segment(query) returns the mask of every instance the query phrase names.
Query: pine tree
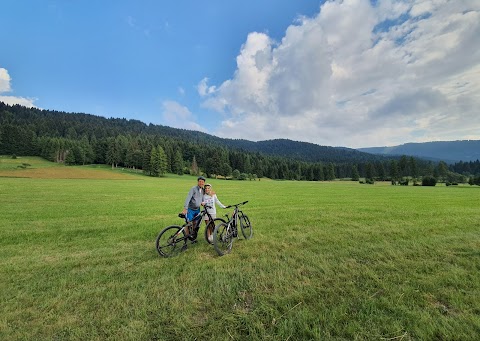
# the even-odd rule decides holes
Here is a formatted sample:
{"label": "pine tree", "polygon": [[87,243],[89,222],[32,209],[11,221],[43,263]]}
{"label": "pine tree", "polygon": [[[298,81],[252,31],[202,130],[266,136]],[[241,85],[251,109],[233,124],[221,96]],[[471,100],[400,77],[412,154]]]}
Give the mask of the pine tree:
{"label": "pine tree", "polygon": [[150,156],[150,175],[156,177],[158,177],[160,174],[160,160],[159,155],[158,148],[152,148]]}
{"label": "pine tree", "polygon": [[178,175],[182,175],[183,173],[183,160],[181,152],[177,149],[176,153],[175,151],[174,159],[172,167],[172,171],[176,174]]}
{"label": "pine tree", "polygon": [[145,174],[150,175],[151,175],[151,165],[150,161],[151,157],[151,150],[148,150],[148,149],[143,152],[143,158],[142,169]]}
{"label": "pine tree", "polygon": [[410,175],[409,174],[409,164],[406,156],[404,155],[402,155],[398,164],[398,166],[400,174],[401,177]]}
{"label": "pine tree", "polygon": [[95,155],[93,150],[92,146],[88,140],[88,138],[85,134],[80,141],[81,147],[85,154],[84,164],[87,163],[92,163],[94,160]]}
{"label": "pine tree", "polygon": [[373,181],[373,180],[375,176],[375,170],[373,164],[369,163],[367,163],[366,166],[366,181],[371,180],[369,181]]}
{"label": "pine tree", "polygon": [[410,174],[415,180],[418,176],[418,168],[416,160],[414,157],[410,157],[409,161],[410,165],[409,164],[411,174]]}
{"label": "pine tree", "polygon": [[163,176],[166,174],[167,170],[167,156],[163,148],[159,145],[157,148],[158,158],[158,176]]}
{"label": "pine tree", "polygon": [[117,165],[118,161],[118,152],[116,144],[115,138],[109,138],[108,141],[108,145],[106,155],[106,160],[107,164],[111,164],[112,168],[112,169]]}
{"label": "pine tree", "polygon": [[329,181],[334,180],[336,177],[335,172],[335,168],[333,163],[329,163],[327,169],[326,180]]}
{"label": "pine tree", "polygon": [[322,164],[319,163],[314,166],[314,180],[317,181],[323,181],[325,180],[324,175],[323,168]]}
{"label": "pine tree", "polygon": [[386,177],[386,173],[385,168],[383,162],[376,162],[374,166],[374,173],[380,181],[384,181]]}
{"label": "pine tree", "polygon": [[227,163],[226,162],[221,165],[220,174],[221,175],[222,175],[226,178],[232,174],[232,170],[231,166]]}
{"label": "pine tree", "polygon": [[352,178],[351,176],[352,181],[359,181],[360,176],[358,170],[357,165],[352,165]]}
{"label": "pine tree", "polygon": [[437,167],[438,175],[444,182],[446,179],[447,174],[448,170],[448,166],[447,165],[444,161],[440,161]]}
{"label": "pine tree", "polygon": [[398,181],[399,175],[398,164],[396,160],[391,160],[390,165],[390,176],[392,181]]}
{"label": "pine tree", "polygon": [[244,172],[246,173],[250,173],[252,171],[252,167],[250,157],[248,154],[245,156],[244,163]]}
{"label": "pine tree", "polygon": [[199,175],[199,170],[196,159],[195,155],[194,154],[191,166],[191,174],[194,175]]}

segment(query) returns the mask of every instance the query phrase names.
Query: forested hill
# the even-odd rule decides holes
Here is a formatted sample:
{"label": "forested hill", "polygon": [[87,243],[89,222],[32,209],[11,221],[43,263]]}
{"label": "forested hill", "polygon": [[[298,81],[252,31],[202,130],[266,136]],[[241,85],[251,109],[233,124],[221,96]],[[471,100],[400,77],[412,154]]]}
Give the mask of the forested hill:
{"label": "forested hill", "polygon": [[229,146],[255,152],[259,152],[265,154],[312,162],[332,162],[339,163],[362,162],[370,162],[378,160],[385,160],[386,158],[382,156],[376,156],[372,154],[352,149],[341,147],[322,146],[311,143],[288,140],[289,139],[275,139],[255,142],[244,140],[224,140],[224,143]]}
{"label": "forested hill", "polygon": [[[362,177],[381,180],[390,179],[396,180],[408,176],[415,178],[424,175],[440,174],[444,180],[448,176],[445,162],[434,163],[405,154],[397,157],[370,154],[347,148],[322,146],[283,139],[256,142],[221,138],[200,132],[144,123],[140,121],[96,116],[82,113],[69,113],[25,107],[17,105],[10,106],[0,102],[0,155],[22,155],[41,156],[49,160],[70,165],[81,164],[108,164],[114,167],[125,167],[142,171],[150,176],[160,176],[166,173],[187,174],[201,174],[240,178],[261,178],[318,181],[348,178],[355,179]],[[457,173],[451,180],[460,174],[467,176],[480,173],[480,165],[477,161],[450,166]]]}
{"label": "forested hill", "polygon": [[480,160],[480,140],[463,140],[459,141],[444,141],[420,143],[411,143],[390,147],[383,147],[361,148],[357,150],[368,153],[390,156],[399,155],[410,155],[435,161],[442,160],[448,163],[453,163],[461,161],[466,162]]}
{"label": "forested hill", "polygon": [[[106,118],[89,114],[79,113],[72,113],[23,107],[18,105],[10,106],[0,102],[0,124],[11,124],[18,127],[27,128],[38,137],[44,137],[79,138],[83,136],[99,138],[114,137],[121,135],[130,135],[134,136],[145,135],[174,138],[183,140],[200,145],[205,144],[254,153],[257,153],[308,162],[358,163],[371,162],[388,159],[385,157],[366,153],[351,149],[338,147],[320,146],[315,144],[281,139],[255,142],[245,140],[221,138],[201,132],[174,128],[160,125],[146,124],[140,121],[115,118]],[[5,135],[12,133],[8,131]]]}

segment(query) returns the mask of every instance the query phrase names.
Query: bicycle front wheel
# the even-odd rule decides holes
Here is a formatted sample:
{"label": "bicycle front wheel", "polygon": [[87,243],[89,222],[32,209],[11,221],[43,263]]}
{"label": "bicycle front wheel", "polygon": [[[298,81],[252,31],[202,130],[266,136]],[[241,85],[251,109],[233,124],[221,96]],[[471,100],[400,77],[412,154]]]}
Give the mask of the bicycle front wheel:
{"label": "bicycle front wheel", "polygon": [[231,249],[232,249],[233,243],[234,238],[232,229],[228,223],[221,223],[215,227],[213,235],[213,244],[216,251],[218,255],[222,256],[226,254],[230,253]]}
{"label": "bicycle front wheel", "polygon": [[205,229],[205,239],[207,242],[208,243],[212,245],[213,243],[213,235],[216,224],[217,225],[221,223],[225,223],[225,220],[221,218],[216,218],[212,220],[214,221],[209,221],[209,222]]}
{"label": "bicycle front wheel", "polygon": [[245,239],[249,239],[252,238],[253,234],[253,231],[252,226],[248,217],[246,214],[242,214],[240,217],[240,224],[242,233]]}
{"label": "bicycle front wheel", "polygon": [[161,256],[166,257],[172,257],[176,255],[181,252],[185,239],[185,232],[180,226],[176,225],[172,225],[167,227],[159,233],[156,239],[156,247],[157,251]]}

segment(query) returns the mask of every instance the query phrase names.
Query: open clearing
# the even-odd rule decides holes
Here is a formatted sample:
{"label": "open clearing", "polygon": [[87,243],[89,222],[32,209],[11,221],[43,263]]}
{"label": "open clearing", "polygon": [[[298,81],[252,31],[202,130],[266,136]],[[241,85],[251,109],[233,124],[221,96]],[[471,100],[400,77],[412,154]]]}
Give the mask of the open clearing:
{"label": "open clearing", "polygon": [[[244,209],[253,223],[254,238],[235,241],[231,255],[218,257],[212,247],[202,240],[175,259],[160,258],[153,247],[156,235],[165,226],[182,222],[176,215],[181,209],[187,192],[196,182],[196,177],[168,175],[164,178],[152,178],[107,167],[66,167],[30,158],[28,169],[16,169],[3,158],[0,167],[0,340],[355,340],[474,340],[480,333],[480,222],[478,218],[479,186],[422,187],[392,186],[387,184],[361,185],[354,182],[235,181],[209,179],[222,202],[228,204],[249,200]],[[29,171],[29,178],[17,175]]]}

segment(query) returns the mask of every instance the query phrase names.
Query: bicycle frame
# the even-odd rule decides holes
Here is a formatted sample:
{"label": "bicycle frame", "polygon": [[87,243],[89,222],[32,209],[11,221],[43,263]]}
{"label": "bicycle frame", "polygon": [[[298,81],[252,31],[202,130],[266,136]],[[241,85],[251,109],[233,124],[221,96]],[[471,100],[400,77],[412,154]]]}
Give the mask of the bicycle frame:
{"label": "bicycle frame", "polygon": [[233,206],[234,207],[231,218],[228,217],[228,214],[224,214],[227,218],[227,230],[231,229],[230,233],[232,233],[234,238],[238,238],[238,227],[240,223],[240,212],[241,214],[240,206],[245,205],[248,201],[248,200],[234,205],[230,205],[226,207],[228,208]]}
{"label": "bicycle frame", "polygon": [[234,207],[231,218],[228,217],[228,214],[224,215],[227,217],[227,223],[230,228],[232,228],[232,232],[233,232],[235,237],[239,236],[238,235],[239,218],[239,214],[241,211],[239,207],[240,206],[244,205],[249,201],[247,201],[233,205],[226,206],[228,207],[226,208],[233,207]]}
{"label": "bicycle frame", "polygon": [[[184,231],[187,227],[198,228],[198,229],[201,227],[201,223],[204,217],[204,216],[208,216],[209,220],[213,220],[210,214],[207,209],[212,207],[208,206],[204,206],[202,210],[197,214],[194,216],[192,220],[188,221],[186,215],[180,214],[179,213],[179,217],[183,217],[185,219],[185,223],[182,225],[182,229],[177,232],[176,236]],[[191,233],[191,231],[188,231],[187,238]]]}
{"label": "bicycle frame", "polygon": [[232,232],[234,232],[234,234],[238,233],[238,228],[237,230],[238,222],[238,207],[236,206],[233,211],[232,214],[231,218],[228,217],[228,214],[226,214],[227,219],[228,219],[227,223],[230,228],[232,228]]}
{"label": "bicycle frame", "polygon": [[[247,203],[248,201],[228,206],[225,208],[235,207],[230,218],[226,215],[228,221],[224,223],[215,226],[213,238],[213,244],[216,252],[221,256],[225,255],[231,251],[234,239],[239,238],[239,230],[241,229],[242,234],[244,235],[245,239],[249,239],[251,236],[251,232],[250,232],[248,236],[245,234],[242,223],[243,219],[243,213],[239,207]],[[247,228],[251,230],[250,225],[248,222]]]}

